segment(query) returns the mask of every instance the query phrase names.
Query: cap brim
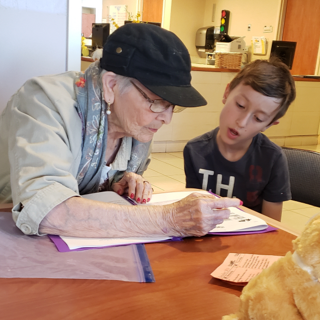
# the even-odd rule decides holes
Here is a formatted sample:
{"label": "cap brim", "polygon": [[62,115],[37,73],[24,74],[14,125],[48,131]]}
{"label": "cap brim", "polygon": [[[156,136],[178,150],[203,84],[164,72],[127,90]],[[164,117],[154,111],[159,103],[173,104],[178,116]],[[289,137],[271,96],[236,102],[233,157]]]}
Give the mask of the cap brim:
{"label": "cap brim", "polygon": [[175,105],[185,107],[197,107],[207,105],[207,101],[204,98],[196,89],[191,86],[159,86],[144,84],[142,84],[152,92],[157,95],[161,98]]}

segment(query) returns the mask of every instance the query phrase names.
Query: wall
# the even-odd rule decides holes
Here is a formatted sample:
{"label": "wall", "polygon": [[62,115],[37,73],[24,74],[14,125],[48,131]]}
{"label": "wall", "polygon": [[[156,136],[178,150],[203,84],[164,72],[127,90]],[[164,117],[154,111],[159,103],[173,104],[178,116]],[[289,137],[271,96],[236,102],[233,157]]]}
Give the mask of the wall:
{"label": "wall", "polygon": [[82,10],[81,3],[77,0],[68,0],[68,15],[67,20],[68,18],[67,43],[67,71],[80,71],[81,61],[81,30]]}
{"label": "wall", "polygon": [[[212,15],[209,14],[214,2],[216,4],[215,19],[214,25],[220,26],[220,16],[222,10],[229,10],[230,12],[229,35],[234,36],[245,36],[244,40],[245,40],[247,46],[251,46],[251,40],[253,36],[262,36],[266,37],[269,44],[268,48],[270,53],[270,51],[272,40],[276,39],[280,9],[281,0],[243,0],[239,1],[229,0],[206,0],[206,7],[204,19],[205,24],[212,25],[212,21],[210,24],[210,19]],[[263,26],[273,26],[273,32],[269,33],[263,33]],[[251,31],[248,31],[248,24],[251,24]],[[259,56],[253,58],[259,58]]]}
{"label": "wall", "polygon": [[318,144],[318,140],[320,120],[320,82],[295,81],[297,95],[295,100],[289,108],[285,116],[280,120],[280,124],[267,129],[266,134],[273,141],[279,145],[284,146],[314,145]]}
{"label": "wall", "polygon": [[[230,0],[172,0],[171,17],[170,30],[176,33],[186,45],[190,53],[193,62],[198,62],[198,55],[195,48],[195,35],[198,28],[206,26],[220,26],[220,16],[223,9],[230,11],[229,35],[236,36],[245,36],[246,45],[251,47],[251,40],[253,36],[265,36],[269,42],[268,51],[270,51],[272,40],[276,39],[280,9],[281,0],[242,0],[240,1]],[[274,28],[272,33],[263,33],[263,26],[270,25]],[[212,12],[213,4],[216,5],[214,21],[212,23]],[[267,58],[267,56],[258,56],[254,55],[252,59]],[[248,24],[251,24],[251,31],[247,31]]]}
{"label": "wall", "polygon": [[[67,12],[68,0],[53,0],[49,1],[37,0],[29,1],[25,0],[15,1],[0,0],[0,24],[2,29],[1,38],[0,79],[0,112],[2,112],[11,96],[21,87],[26,80],[32,77],[47,74],[59,73],[67,70]],[[72,50],[70,50],[70,58],[72,54]]]}
{"label": "wall", "polygon": [[171,8],[170,27],[170,31],[174,32],[182,41],[185,44],[189,51],[191,56],[197,56],[195,45],[195,41],[196,31],[200,28],[204,26],[203,21],[204,17],[205,5],[206,0],[172,0]]}

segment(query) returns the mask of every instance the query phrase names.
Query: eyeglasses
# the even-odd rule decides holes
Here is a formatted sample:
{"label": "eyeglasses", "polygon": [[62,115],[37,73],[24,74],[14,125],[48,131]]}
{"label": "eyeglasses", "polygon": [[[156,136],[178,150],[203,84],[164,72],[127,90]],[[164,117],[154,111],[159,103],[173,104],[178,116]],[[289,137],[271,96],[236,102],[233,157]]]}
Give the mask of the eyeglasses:
{"label": "eyeglasses", "polygon": [[157,99],[151,100],[144,91],[143,91],[132,81],[130,81],[132,84],[141,94],[150,104],[150,106],[149,107],[152,112],[156,113],[160,113],[166,111],[168,108],[173,107],[173,113],[178,113],[184,110],[186,108],[174,105],[171,104],[162,99]]}

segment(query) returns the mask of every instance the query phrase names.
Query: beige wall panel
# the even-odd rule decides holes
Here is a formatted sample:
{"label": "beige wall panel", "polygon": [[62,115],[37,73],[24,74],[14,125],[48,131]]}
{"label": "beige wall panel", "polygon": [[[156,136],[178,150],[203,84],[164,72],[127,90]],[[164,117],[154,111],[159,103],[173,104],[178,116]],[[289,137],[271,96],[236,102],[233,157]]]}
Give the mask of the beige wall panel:
{"label": "beige wall panel", "polygon": [[190,55],[197,56],[195,44],[196,31],[200,28],[204,26],[203,21],[205,6],[205,0],[172,0],[171,12],[170,29],[173,32],[182,40],[188,49],[190,53]]}
{"label": "beige wall panel", "polygon": [[293,106],[293,110],[298,111],[315,112],[320,111],[320,83],[313,82],[309,82],[308,84],[305,82],[296,82],[296,86],[297,94],[296,98],[295,103]]}
{"label": "beige wall panel", "polygon": [[281,122],[277,125],[274,125],[272,126],[263,133],[269,137],[282,137],[287,136],[290,134],[292,122],[292,113],[287,113],[284,117],[279,120]]}
{"label": "beige wall panel", "polygon": [[320,111],[316,112],[307,112],[302,111],[293,113],[292,118],[292,122],[289,136],[304,135],[317,135],[318,133],[319,127]]}
{"label": "beige wall panel", "polygon": [[209,83],[209,84],[194,85],[196,88],[203,96],[207,101],[207,106],[197,108],[193,108],[189,111],[196,113],[201,112],[207,112],[209,111],[214,112],[221,111],[223,105],[222,101],[223,95],[225,89],[225,85],[219,84],[213,84]]}
{"label": "beige wall panel", "polygon": [[[173,120],[171,123],[167,125],[164,124],[160,129],[154,136],[153,140],[156,141],[168,141],[172,140]],[[173,118],[179,115],[180,114],[175,115],[174,113]]]}
{"label": "beige wall panel", "polygon": [[215,83],[220,84],[222,80],[223,73],[219,72],[215,72],[197,71],[192,71],[191,73],[192,79],[192,83],[193,85],[202,84]]}

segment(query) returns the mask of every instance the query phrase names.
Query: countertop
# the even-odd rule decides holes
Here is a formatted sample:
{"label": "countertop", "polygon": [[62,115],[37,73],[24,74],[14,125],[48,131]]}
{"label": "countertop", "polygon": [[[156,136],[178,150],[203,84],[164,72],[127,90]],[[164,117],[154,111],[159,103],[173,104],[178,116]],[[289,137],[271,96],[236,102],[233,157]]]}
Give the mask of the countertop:
{"label": "countertop", "polygon": [[87,56],[81,56],[81,61],[94,62],[94,61],[91,57]]}
{"label": "countertop", "polygon": [[[240,71],[240,69],[231,69],[221,68],[217,68],[213,65],[209,65],[196,63],[192,63],[191,71],[195,71],[214,72],[235,72],[235,73]],[[294,80],[297,81],[319,82],[320,82],[320,78],[316,79],[317,78],[305,78],[301,76],[293,76]],[[90,57],[86,57],[82,56],[80,61],[94,62],[94,60]]]}
{"label": "countertop", "polygon": [[239,69],[233,69],[221,68],[217,68],[213,65],[202,64],[196,63],[192,63],[191,71],[197,71],[214,72],[238,72],[241,70]]}

